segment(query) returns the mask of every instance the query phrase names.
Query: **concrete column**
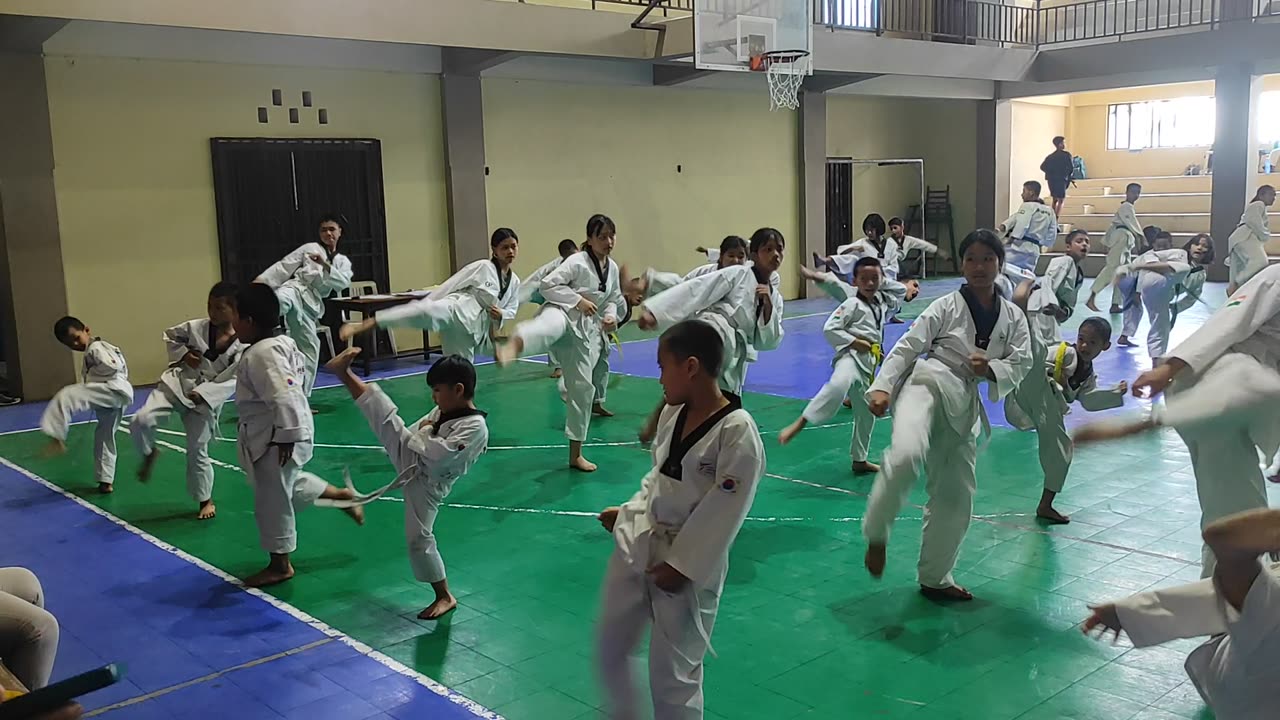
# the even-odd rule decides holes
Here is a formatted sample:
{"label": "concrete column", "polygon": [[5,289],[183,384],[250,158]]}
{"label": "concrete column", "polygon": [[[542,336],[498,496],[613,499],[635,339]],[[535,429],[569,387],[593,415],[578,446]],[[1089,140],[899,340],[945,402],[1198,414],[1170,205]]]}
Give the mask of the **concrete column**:
{"label": "concrete column", "polygon": [[488,239],[489,235],[485,178],[485,157],[482,90],[479,74],[455,74],[447,72],[441,76],[442,100],[452,271],[469,262],[489,255]]}
{"label": "concrete column", "polygon": [[1216,118],[1212,182],[1210,230],[1214,240],[1216,262],[1208,271],[1211,280],[1226,280],[1226,270],[1223,262],[1228,255],[1227,239],[1238,224],[1243,208],[1252,195],[1257,171],[1256,114],[1257,101],[1260,90],[1260,79],[1253,74],[1252,63],[1242,63],[1218,67],[1215,80]]}
{"label": "concrete column", "polygon": [[[826,140],[827,99],[825,93],[806,90],[801,93],[797,126],[798,132],[798,148],[801,180],[800,199],[801,236],[794,251],[802,264],[806,263],[812,252],[826,253]],[[809,283],[800,283],[799,297],[806,297]]]}
{"label": "concrete column", "polygon": [[992,228],[1008,217],[1010,211],[1008,191],[1010,181],[1012,130],[1012,107],[1009,100],[991,100],[979,102],[976,144],[977,163],[975,177],[976,199],[975,220],[977,227]]}
{"label": "concrete column", "polygon": [[72,354],[55,341],[51,332],[55,321],[68,313],[54,178],[54,157],[43,59],[38,52],[0,53],[0,135],[0,324],[11,392],[22,394],[27,399],[44,399],[76,379]]}

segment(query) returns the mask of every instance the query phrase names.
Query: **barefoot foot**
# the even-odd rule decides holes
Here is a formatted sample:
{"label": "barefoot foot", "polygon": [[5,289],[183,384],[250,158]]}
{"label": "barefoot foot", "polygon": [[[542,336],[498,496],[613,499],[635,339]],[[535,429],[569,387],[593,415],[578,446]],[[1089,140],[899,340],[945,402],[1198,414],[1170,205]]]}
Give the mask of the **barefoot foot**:
{"label": "barefoot foot", "polygon": [[197,516],[197,520],[206,520],[214,518],[216,515],[216,506],[211,500],[201,502]]}
{"label": "barefoot foot", "polygon": [[1120,335],[1116,342],[1117,345],[1127,347],[1134,347],[1135,343],[1131,342],[1127,336]]}
{"label": "barefoot foot", "polygon": [[357,525],[362,526],[365,524],[365,511],[364,506],[360,505],[359,505],[342,509],[343,513],[349,516]]}
{"label": "barefoot foot", "polygon": [[1037,518],[1041,519],[1050,524],[1069,524],[1070,520],[1068,516],[1064,515],[1051,506],[1042,505],[1037,508]]}
{"label": "barefoot foot", "polygon": [[553,369],[550,375],[550,378],[557,379],[561,377],[563,373],[561,368],[558,367]]}
{"label": "barefoot foot", "polygon": [[99,482],[97,487],[97,491],[101,494],[112,494],[114,491],[114,487],[112,483]]}
{"label": "barefoot foot", "polygon": [[67,450],[65,442],[57,439],[51,439],[40,452],[43,457],[48,458],[60,455],[65,454]]}
{"label": "barefoot foot", "polygon": [[270,566],[244,579],[243,583],[246,587],[255,588],[261,588],[279,584],[290,580],[294,575],[294,571],[291,565],[283,569]]}
{"label": "barefoot foot", "polygon": [[852,402],[847,396],[842,402],[842,407],[849,409],[853,408],[852,407]]}
{"label": "barefoot foot", "polygon": [[1100,311],[1093,297],[1090,297],[1086,302],[1086,307],[1090,310],[1094,312],[1098,312]]}
{"label": "barefoot foot", "polygon": [[613,417],[615,413],[613,413],[603,406],[603,404],[597,403],[592,405],[591,414],[593,415],[603,417]]}
{"label": "barefoot foot", "polygon": [[864,557],[864,565],[873,577],[878,578],[882,576],[886,563],[886,546],[883,544],[869,544]]}
{"label": "barefoot foot", "polygon": [[880,466],[868,461],[853,461],[851,467],[853,474],[872,474],[880,472]]}
{"label": "barefoot foot", "polygon": [[430,620],[437,619],[455,609],[457,605],[457,600],[451,595],[443,598],[439,598],[420,612],[417,616],[418,619]]}
{"label": "barefoot foot", "polygon": [[951,602],[952,601],[970,601],[974,599],[973,595],[961,586],[953,585],[946,588],[934,588],[921,585],[920,590],[921,594],[930,600]]}
{"label": "barefoot foot", "polygon": [[1109,314],[1114,315],[1122,314],[1124,309],[1117,305],[1112,305],[1109,309]]}
{"label": "barefoot foot", "polygon": [[495,359],[500,366],[506,366],[516,361],[523,347],[523,342],[518,336],[513,338],[502,344],[497,347],[495,353]]}
{"label": "barefoot foot", "polygon": [[569,465],[570,469],[586,473],[590,473],[597,470],[597,465],[589,461],[582,457],[578,457],[570,461]]}
{"label": "barefoot foot", "polygon": [[150,479],[154,464],[158,456],[159,452],[158,447],[144,457],[137,474],[139,481],[145,483]]}
{"label": "barefoot foot", "polygon": [[348,370],[357,356],[363,351],[359,346],[352,346],[335,356],[325,364],[325,368],[335,374],[342,374]]}

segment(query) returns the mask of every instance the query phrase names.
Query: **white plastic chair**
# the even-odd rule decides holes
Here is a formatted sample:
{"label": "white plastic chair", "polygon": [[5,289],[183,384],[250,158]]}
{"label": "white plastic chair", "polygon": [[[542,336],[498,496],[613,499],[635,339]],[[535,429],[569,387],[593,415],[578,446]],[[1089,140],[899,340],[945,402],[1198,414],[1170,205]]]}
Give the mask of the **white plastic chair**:
{"label": "white plastic chair", "polygon": [[[350,286],[349,293],[349,297],[357,298],[366,295],[379,293],[376,282],[372,281],[353,281]],[[398,354],[394,331],[389,329],[385,331],[388,338],[391,351],[393,355]],[[342,321],[345,323],[355,322],[350,311],[342,311]]]}

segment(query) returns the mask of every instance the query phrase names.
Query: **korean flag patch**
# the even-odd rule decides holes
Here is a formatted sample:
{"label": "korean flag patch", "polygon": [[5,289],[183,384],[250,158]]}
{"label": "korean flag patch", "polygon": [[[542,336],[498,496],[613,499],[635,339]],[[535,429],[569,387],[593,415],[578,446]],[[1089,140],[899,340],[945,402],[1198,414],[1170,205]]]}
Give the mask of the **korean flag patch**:
{"label": "korean flag patch", "polygon": [[728,493],[735,493],[737,486],[736,480],[731,477],[726,477],[719,486],[722,491]]}

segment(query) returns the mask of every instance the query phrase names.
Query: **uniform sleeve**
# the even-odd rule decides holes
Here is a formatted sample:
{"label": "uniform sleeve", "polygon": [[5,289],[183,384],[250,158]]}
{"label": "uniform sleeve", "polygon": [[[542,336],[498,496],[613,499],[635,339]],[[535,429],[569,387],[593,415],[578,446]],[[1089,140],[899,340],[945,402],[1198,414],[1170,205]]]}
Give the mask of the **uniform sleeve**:
{"label": "uniform sleeve", "polygon": [[556,261],[551,261],[536,269],[520,286],[518,296],[518,301],[521,305],[532,301],[534,294],[538,292],[540,282],[550,271],[556,267]]}
{"label": "uniform sleeve", "polygon": [[879,374],[868,390],[893,393],[906,375],[912,368],[917,358],[928,350],[942,329],[942,305],[946,304],[944,298],[930,304],[912,324],[908,330],[885,357]]}
{"label": "uniform sleeve", "polygon": [[163,336],[166,346],[166,350],[170,367],[177,365],[189,352],[192,334],[191,321],[166,329]]}
{"label": "uniform sleeve", "polygon": [[857,311],[855,305],[858,301],[854,299],[850,299],[839,306],[828,318],[824,324],[823,333],[828,343],[835,349],[839,351],[849,346],[856,337],[850,330],[854,315]]}
{"label": "uniform sleeve", "polygon": [[741,270],[726,269],[682,283],[645,301],[644,308],[653,314],[659,325],[663,329],[683,320],[690,318],[726,297],[740,277]]}
{"label": "uniform sleeve", "polygon": [[1211,579],[1169,588],[1139,593],[1115,603],[1122,627],[1136,647],[1146,647],[1178,639],[1220,634],[1226,632],[1227,626],[1221,602]]}
{"label": "uniform sleeve", "polygon": [[88,365],[90,360],[94,366],[106,367],[117,373],[124,370],[125,366],[121,360],[121,355],[111,351],[103,342],[95,342],[89,347],[86,355],[92,357],[86,358],[86,365]]}
{"label": "uniform sleeve", "polygon": [[886,305],[887,309],[894,311],[898,310],[904,305],[907,292],[907,288],[904,284],[885,276],[882,280],[878,295],[881,301]]}
{"label": "uniform sleeve", "polygon": [[299,247],[265,270],[254,281],[274,288],[278,288],[291,278],[294,274],[306,261],[307,249],[305,245]]}
{"label": "uniform sleeve", "polygon": [[1280,579],[1273,570],[1263,567],[1251,586],[1239,612],[1228,606],[1223,608],[1233,656],[1247,666],[1254,665],[1250,660],[1254,658],[1272,663],[1280,652]]}
{"label": "uniform sleeve", "polygon": [[1266,206],[1260,202],[1251,202],[1247,208],[1241,220],[1258,239],[1265,243],[1270,239],[1270,232],[1266,222]]}
{"label": "uniform sleeve", "polygon": [[608,293],[603,300],[604,307],[600,308],[602,320],[620,322],[623,316],[626,304],[621,291],[621,280],[619,266],[610,260],[609,264]]}
{"label": "uniform sleeve", "polygon": [[699,587],[707,586],[725,559],[750,509],[765,467],[764,450],[757,430],[752,422],[737,420],[722,432],[717,461],[715,483],[694,509],[673,541],[667,563]]}
{"label": "uniform sleeve", "polygon": [[312,439],[307,420],[310,414],[310,409],[303,387],[303,378],[292,376],[291,361],[288,351],[278,345],[271,348],[271,353],[257,353],[258,362],[248,369],[253,377],[253,385],[258,388],[263,400],[273,412],[272,444],[286,444],[306,441]]}
{"label": "uniform sleeve", "polygon": [[485,269],[486,260],[471,262],[459,270],[434,289],[425,299],[438,302],[450,295],[479,285],[481,276]]}
{"label": "uniform sleeve", "polygon": [[582,267],[580,263],[574,259],[579,256],[575,255],[566,260],[544,277],[540,284],[540,292],[547,301],[565,309],[570,309],[574,307],[582,300],[582,296],[573,289],[574,280],[578,270]]}
{"label": "uniform sleeve", "polygon": [[236,374],[239,361],[243,351],[243,346],[235,345],[233,350],[228,350],[224,357],[230,356],[225,367],[214,377],[196,386],[193,391],[201,396],[210,408],[217,409],[223,405],[234,395],[236,386]]}
{"label": "uniform sleeve", "polygon": [[510,284],[506,297],[501,302],[500,308],[502,316],[502,323],[515,319],[521,302],[520,297],[523,286],[519,277],[513,272],[511,273]]}
{"label": "uniform sleeve", "polygon": [[1013,213],[1001,226],[1005,234],[1015,239],[1022,238],[1028,228],[1030,220],[1030,214],[1025,212],[1020,208],[1017,212]]}
{"label": "uniform sleeve", "polygon": [[1025,315],[1012,304],[1007,302],[1003,311],[1011,311],[1010,335],[1007,345],[1007,354],[1003,357],[989,359],[989,365],[995,380],[989,383],[989,399],[994,401],[1004,397],[1014,390],[1032,369],[1035,364],[1032,353],[1029,328]]}
{"label": "uniform sleeve", "polygon": [[1201,372],[1233,346],[1251,336],[1280,313],[1280,266],[1272,266],[1256,275],[1242,287],[1219,309],[1188,338],[1167,355],[1184,361],[1195,373]]}
{"label": "uniform sleeve", "polygon": [[913,250],[920,250],[927,254],[933,254],[937,252],[937,245],[922,239],[911,236],[904,236],[902,247],[904,254]]}
{"label": "uniform sleeve", "polygon": [[1075,398],[1086,411],[1095,412],[1123,407],[1125,393],[1119,390],[1117,386],[1104,389],[1097,388],[1097,376],[1090,376],[1077,392]]}
{"label": "uniform sleeve", "polygon": [[[776,287],[770,285],[769,289],[772,307],[769,319],[765,320],[762,315],[756,318],[757,333],[754,346],[758,350],[770,350],[775,349],[780,345],[785,334],[783,323],[784,301],[780,293]],[[754,293],[752,297],[754,302]]]}
{"label": "uniform sleeve", "polygon": [[338,292],[350,288],[353,278],[353,269],[350,260],[344,255],[339,254],[335,256],[329,267],[326,277],[322,295],[326,295],[330,292]]}

